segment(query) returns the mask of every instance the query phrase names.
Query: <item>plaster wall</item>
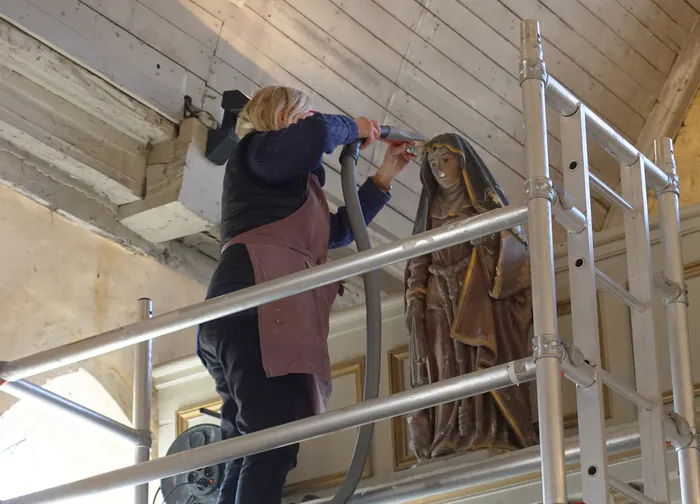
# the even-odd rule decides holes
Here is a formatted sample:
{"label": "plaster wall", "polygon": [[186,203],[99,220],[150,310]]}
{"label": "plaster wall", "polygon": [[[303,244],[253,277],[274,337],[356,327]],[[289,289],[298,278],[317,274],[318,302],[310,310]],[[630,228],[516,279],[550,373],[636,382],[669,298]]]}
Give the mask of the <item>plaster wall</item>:
{"label": "plaster wall", "polygon": [[[10,360],[85,338],[104,331],[136,321],[138,317],[138,297],[153,298],[155,314],[161,313],[203,300],[206,288],[195,281],[160,264],[148,257],[139,255],[70,222],[58,214],[9,188],[0,185],[0,259],[4,265],[0,274],[0,360]],[[76,364],[70,369],[85,368],[98,380],[130,417],[133,364],[133,347]],[[190,329],[154,342],[155,364],[194,353],[194,331]],[[50,377],[66,373],[66,368],[31,379],[40,385]],[[6,394],[0,394],[0,413],[15,401]]]}

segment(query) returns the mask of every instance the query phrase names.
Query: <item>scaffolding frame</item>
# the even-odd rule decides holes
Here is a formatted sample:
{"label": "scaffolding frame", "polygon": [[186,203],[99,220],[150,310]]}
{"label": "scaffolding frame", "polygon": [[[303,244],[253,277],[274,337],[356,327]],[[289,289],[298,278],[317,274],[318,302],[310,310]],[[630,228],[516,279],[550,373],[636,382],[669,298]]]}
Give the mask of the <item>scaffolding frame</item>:
{"label": "scaffolding frame", "polygon": [[[525,186],[526,206],[499,209],[268,282],[154,317],[150,299],[140,299],[141,321],[73,343],[0,364],[1,390],[50,406],[83,419],[135,445],[135,465],[1,502],[5,504],[34,504],[57,501],[134,485],[137,504],[146,504],[147,482],[445,403],[534,380],[537,386],[540,438],[539,455],[528,449],[471,467],[449,481],[426,478],[358,492],[357,503],[400,502],[400,495],[414,499],[528,472],[540,466],[544,504],[567,504],[566,464],[580,459],[584,502],[594,504],[608,503],[612,488],[641,504],[669,503],[666,440],[677,450],[682,504],[700,504],[700,472],[687,315],[688,298],[683,270],[678,199],[679,190],[671,139],[660,139],[655,145],[655,165],[556,80],[546,73],[538,22],[526,19],[521,25],[521,68],[527,178]],[[149,461],[152,339],[269,302],[526,223],[529,227],[534,324],[533,356],[459,377],[181,453]],[[23,380],[30,376],[122,348],[137,344],[134,377],[133,429]],[[601,367],[596,304],[597,286],[615,295],[631,308],[635,367],[645,371],[636,375],[636,387],[625,384]],[[628,259],[629,291],[595,268],[590,202],[592,189],[623,212]],[[564,345],[558,336],[555,287],[552,216],[566,228],[575,345]],[[664,301],[668,328],[675,413],[663,414],[651,303],[655,293]],[[604,384],[638,405],[639,431],[621,431],[606,439],[602,398]],[[608,474],[607,453],[641,445],[644,494]],[[588,171],[587,142],[590,136],[621,164],[622,195],[616,192]],[[555,187],[549,176],[546,103],[561,113],[562,158],[564,162],[564,188]],[[561,375],[576,383],[581,446],[564,442],[561,390]],[[646,191],[651,188],[659,204],[663,274],[652,269]]]}

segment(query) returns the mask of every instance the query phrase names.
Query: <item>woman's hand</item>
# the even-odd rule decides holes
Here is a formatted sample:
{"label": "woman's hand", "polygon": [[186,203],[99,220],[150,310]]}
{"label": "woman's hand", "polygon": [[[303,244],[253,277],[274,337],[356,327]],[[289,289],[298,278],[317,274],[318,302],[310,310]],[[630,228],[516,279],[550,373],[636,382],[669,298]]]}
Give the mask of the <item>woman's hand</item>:
{"label": "woman's hand", "polygon": [[380,137],[380,126],[378,122],[364,117],[360,117],[355,120],[359,131],[358,138],[366,139],[360,149],[364,149]]}
{"label": "woman's hand", "polygon": [[413,141],[397,144],[390,144],[383,161],[377,173],[372,177],[374,182],[384,191],[388,192],[392,183],[396,177],[405,167],[410,161],[416,158],[416,155],[408,151],[408,148],[413,145]]}

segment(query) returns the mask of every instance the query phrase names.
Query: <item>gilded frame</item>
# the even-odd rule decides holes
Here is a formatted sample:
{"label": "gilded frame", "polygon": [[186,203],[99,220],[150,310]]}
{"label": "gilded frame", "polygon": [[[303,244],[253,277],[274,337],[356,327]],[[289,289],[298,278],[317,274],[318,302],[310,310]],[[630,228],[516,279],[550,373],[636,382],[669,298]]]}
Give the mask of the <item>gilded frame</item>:
{"label": "gilded frame", "polygon": [[[363,391],[365,371],[365,356],[334,364],[331,368],[331,380],[348,375],[354,375],[357,394],[356,399],[358,403],[363,401]],[[345,477],[345,470],[294,483],[285,486],[285,495],[290,494],[312,492],[335,486],[341,483]],[[187,429],[188,422],[193,419],[202,416],[199,409],[203,408],[219,412],[222,405],[221,399],[190,405],[175,412],[176,435],[178,436]],[[373,471],[372,458],[369,457],[365,466],[362,478],[372,477]]]}

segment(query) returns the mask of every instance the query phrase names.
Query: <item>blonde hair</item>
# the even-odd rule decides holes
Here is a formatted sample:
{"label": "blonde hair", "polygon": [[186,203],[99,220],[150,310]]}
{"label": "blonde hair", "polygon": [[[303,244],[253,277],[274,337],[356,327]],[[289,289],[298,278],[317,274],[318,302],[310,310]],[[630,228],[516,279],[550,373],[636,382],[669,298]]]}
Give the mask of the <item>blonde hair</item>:
{"label": "blonde hair", "polygon": [[259,90],[245,106],[239,116],[236,128],[237,135],[242,138],[253,131],[268,131],[281,129],[292,124],[300,117],[310,112],[311,98],[303,92],[293,88],[281,86],[268,86]]}

